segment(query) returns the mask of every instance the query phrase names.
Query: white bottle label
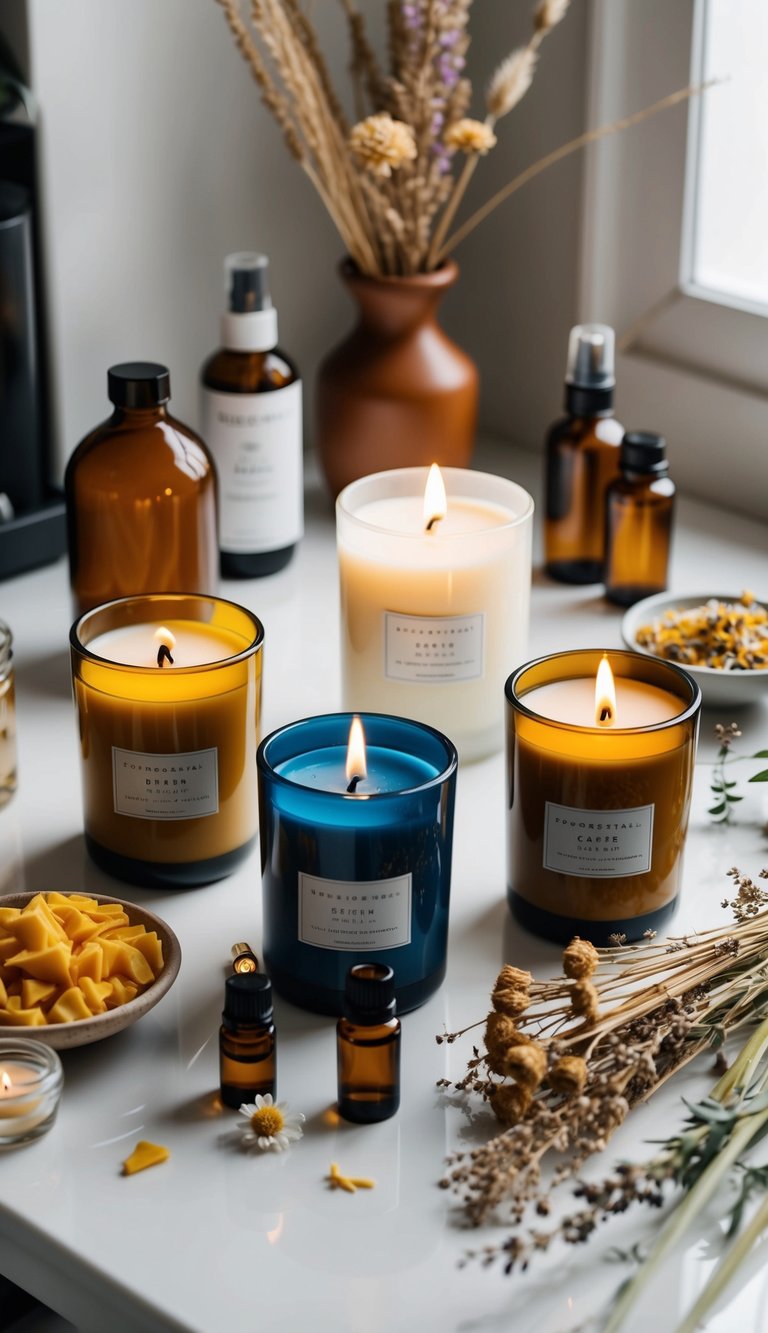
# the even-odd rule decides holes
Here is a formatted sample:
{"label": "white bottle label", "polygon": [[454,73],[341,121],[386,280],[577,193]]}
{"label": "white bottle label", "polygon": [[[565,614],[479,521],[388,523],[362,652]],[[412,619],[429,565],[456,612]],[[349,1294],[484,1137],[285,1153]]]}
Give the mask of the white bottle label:
{"label": "white bottle label", "polygon": [[343,951],[371,951],[401,947],[411,943],[411,915],[412,877],[410,873],[393,878],[361,882],[332,880],[298,872],[298,936],[301,942],[321,948]]}
{"label": "white bottle label", "polygon": [[216,747],[190,753],[158,754],[136,752],[112,746],[113,787],[113,805],[115,813],[146,819],[161,820],[193,819],[217,813],[219,809],[218,790],[218,753]]}
{"label": "white bottle label", "polygon": [[479,679],[483,676],[484,613],[452,617],[420,617],[384,612],[385,676],[391,680],[436,684]]}
{"label": "white bottle label", "polygon": [[303,534],[302,385],[298,382],[273,391],[255,394],[222,393],[202,388],[202,434],[215,459],[218,475],[219,511],[219,540],[222,551],[248,553],[277,550],[295,544]]}
{"label": "white bottle label", "polygon": [[616,878],[647,873],[651,866],[654,805],[618,810],[580,810],[546,801],[545,815],[543,867],[547,869],[580,877],[605,877]]}

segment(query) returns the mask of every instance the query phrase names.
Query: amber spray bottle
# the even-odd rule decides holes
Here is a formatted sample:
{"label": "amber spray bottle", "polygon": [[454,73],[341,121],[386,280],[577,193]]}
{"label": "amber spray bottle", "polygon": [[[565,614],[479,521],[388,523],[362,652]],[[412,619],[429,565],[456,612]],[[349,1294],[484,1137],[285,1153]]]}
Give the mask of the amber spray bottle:
{"label": "amber spray bottle", "polygon": [[619,473],[619,450],[624,428],[613,418],[614,370],[614,332],[609,326],[598,324],[577,325],[570,332],[565,388],[566,416],[554,424],[547,437],[545,472],[545,568],[550,577],[571,584],[584,584],[602,581],[604,565],[604,508],[606,487]]}
{"label": "amber spray bottle", "polygon": [[650,432],[626,432],[620,449],[621,475],[608,487],[605,510],[606,544],[605,594],[608,600],[623,606],[629,606],[645,597],[666,590],[676,487],[668,474],[665,438]]}
{"label": "amber spray bottle", "polygon": [[359,1123],[372,1123],[387,1119],[397,1112],[400,1100],[400,1060],[401,1028],[396,1012],[394,973],[391,967],[382,964],[366,963],[353,966],[346,977],[343,1013],[337,1024],[338,1106],[342,1118]]}
{"label": "amber spray bottle", "polygon": [[215,468],[203,443],[189,428],[170,415],[166,406],[170,398],[170,376],[165,366],[147,361],[115,365],[108,370],[108,395],[114,407],[113,415],[82,440],[68,461],[65,482],[71,589],[77,615],[116,598],[145,593],[176,592],[216,594],[218,581]]}
{"label": "amber spray bottle", "polygon": [[237,1109],[244,1103],[253,1102],[255,1096],[270,1094],[274,1097],[276,1088],[276,1032],[273,1020],[272,984],[265,974],[249,972],[228,976],[225,985],[225,1003],[219,1037],[221,1098],[224,1105]]}
{"label": "amber spray bottle", "polygon": [[302,389],[298,371],[286,354],[277,348],[277,312],[271,303],[267,256],[244,251],[227,257],[228,311],[221,318],[221,347],[202,367],[201,411],[202,431],[216,462],[219,478],[219,533],[222,575],[237,578],[259,577],[276,572],[287,564],[303,532]]}

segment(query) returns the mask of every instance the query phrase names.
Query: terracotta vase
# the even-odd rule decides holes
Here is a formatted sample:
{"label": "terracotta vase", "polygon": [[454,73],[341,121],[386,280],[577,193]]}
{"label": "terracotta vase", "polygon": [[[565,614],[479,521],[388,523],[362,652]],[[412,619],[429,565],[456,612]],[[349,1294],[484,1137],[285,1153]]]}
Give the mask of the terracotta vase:
{"label": "terracotta vase", "polygon": [[436,272],[405,277],[371,277],[362,275],[348,259],[339,270],[360,311],[356,327],[324,360],[319,371],[316,395],[315,447],[329,488],[334,496],[349,482],[373,472],[434,462],[451,466],[466,466],[471,458],[477,416],[478,372],[472,360],[446,336],[435,319],[440,298],[458,279],[458,267],[451,261]]}

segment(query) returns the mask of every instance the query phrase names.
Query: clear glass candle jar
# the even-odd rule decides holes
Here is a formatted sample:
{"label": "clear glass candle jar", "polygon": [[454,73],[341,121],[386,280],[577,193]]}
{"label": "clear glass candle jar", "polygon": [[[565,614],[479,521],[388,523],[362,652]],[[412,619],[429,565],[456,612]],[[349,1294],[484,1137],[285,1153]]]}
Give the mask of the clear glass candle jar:
{"label": "clear glass candle jar", "polygon": [[63,1082],[62,1064],[55,1050],[42,1042],[23,1038],[0,1038],[0,1149],[25,1144],[44,1135],[53,1125],[57,1113]]}
{"label": "clear glass candle jar", "polygon": [[16,717],[14,676],[12,657],[12,633],[4,622],[0,621],[0,808],[8,802],[17,788]]}
{"label": "clear glass candle jar", "polygon": [[[603,946],[616,934],[632,941],[661,928],[673,914],[679,894],[702,692],[690,675],[676,665],[628,651],[578,650],[545,657],[520,667],[507,681],[508,899],[515,918],[536,934],[563,942],[577,934]],[[598,667],[606,655],[616,680],[615,716],[609,726],[596,722],[595,684]]]}
{"label": "clear glass candle jar", "polygon": [[109,873],[138,885],[184,887],[207,883],[229,874],[251,850],[257,834],[256,751],[259,733],[263,629],[256,617],[240,606],[222,599],[190,594],[157,594],[117,600],[88,612],[73,626],[70,637],[75,701],[79,723],[86,845],[94,861]]}

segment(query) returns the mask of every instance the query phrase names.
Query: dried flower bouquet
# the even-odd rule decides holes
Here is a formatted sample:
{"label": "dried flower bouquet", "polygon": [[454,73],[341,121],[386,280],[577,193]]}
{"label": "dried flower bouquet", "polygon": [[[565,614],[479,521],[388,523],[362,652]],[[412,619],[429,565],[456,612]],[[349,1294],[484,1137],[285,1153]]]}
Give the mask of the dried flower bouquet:
{"label": "dried flower bouquet", "polygon": [[404,275],[435,270],[497,205],[550,165],[586,145],[686,99],[692,90],[684,89],[623,120],[581,135],[529,166],[452,231],[454,219],[479,160],[496,145],[496,123],[516,107],[531,86],[541,43],[566,14],[570,0],[537,0],[529,43],[509,53],[486,84],[484,119],[468,116],[472,89],[464,74],[472,0],[386,0],[389,72],[380,64],[354,0],[339,0],[348,27],[356,121],[352,124],[332,83],[315,29],[299,0],[249,0],[249,20],[244,19],[240,0],[218,0],[266,105],[282,131],[288,150],[312,181],[357,267],[367,275]]}
{"label": "dried flower bouquet", "polygon": [[[588,1158],[604,1149],[633,1106],[645,1100],[700,1051],[720,1048],[727,1033],[763,1015],[768,1007],[768,891],[734,868],[729,873],[735,884],[734,896],[722,904],[732,909],[735,923],[699,934],[625,948],[620,937],[612,948],[599,949],[577,938],[563,950],[563,977],[538,983],[525,970],[505,965],[495,983],[485,1024],[484,1050],[475,1047],[464,1077],[455,1082],[441,1080],[439,1086],[479,1096],[489,1104],[504,1129],[484,1145],[452,1155],[442,1185],[458,1194],[467,1221],[476,1227],[502,1214],[518,1229],[527,1218],[546,1216],[549,1210],[548,1192],[540,1180],[543,1164],[553,1162],[552,1188],[576,1176]],[[529,1252],[517,1229],[504,1243],[483,1252],[482,1259],[503,1258],[508,1271]],[[452,1043],[472,1029],[437,1037]],[[584,1239],[577,1216],[572,1239]]]}

